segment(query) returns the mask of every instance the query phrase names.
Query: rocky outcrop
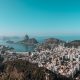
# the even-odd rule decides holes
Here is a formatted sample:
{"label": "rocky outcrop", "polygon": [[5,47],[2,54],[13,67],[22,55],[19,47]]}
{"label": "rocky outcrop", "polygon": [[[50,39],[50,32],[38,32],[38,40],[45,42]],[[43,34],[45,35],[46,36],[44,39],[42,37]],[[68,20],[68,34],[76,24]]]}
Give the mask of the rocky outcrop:
{"label": "rocky outcrop", "polygon": [[57,44],[64,43],[66,42],[55,38],[49,38],[45,40],[44,43],[49,44]]}
{"label": "rocky outcrop", "polygon": [[29,36],[27,35],[25,35],[24,40],[27,40],[25,41],[29,40]]}
{"label": "rocky outcrop", "polygon": [[38,43],[38,41],[34,38],[30,38],[32,39],[20,41],[20,43],[26,44],[29,45],[33,45]]}
{"label": "rocky outcrop", "polygon": [[64,45],[67,47],[76,47],[76,49],[79,45],[80,47],[80,40],[75,40],[70,42],[69,42]]}
{"label": "rocky outcrop", "polygon": [[28,43],[35,44],[39,42],[34,38],[30,38],[32,39],[29,39]]}
{"label": "rocky outcrop", "polygon": [[54,38],[47,38],[49,39],[45,39],[44,42],[38,45],[37,44],[36,50],[49,49],[51,49],[59,45],[63,45],[67,42]]}
{"label": "rocky outcrop", "polygon": [[27,34],[24,39],[24,40],[18,42],[21,43],[29,45],[33,45],[38,43],[38,41],[34,38],[29,38],[29,36]]}

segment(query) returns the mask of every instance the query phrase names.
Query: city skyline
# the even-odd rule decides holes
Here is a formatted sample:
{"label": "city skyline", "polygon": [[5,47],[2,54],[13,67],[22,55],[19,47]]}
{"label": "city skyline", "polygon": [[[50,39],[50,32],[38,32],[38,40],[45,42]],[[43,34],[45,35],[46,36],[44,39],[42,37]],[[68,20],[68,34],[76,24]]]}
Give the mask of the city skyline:
{"label": "city skyline", "polygon": [[40,36],[41,35],[45,36],[56,35],[80,35],[80,5],[79,6],[80,1],[78,0],[45,0],[47,1],[43,0],[0,0],[0,36],[8,36],[6,35],[11,36],[18,35],[20,36],[26,34],[26,33],[30,35]]}

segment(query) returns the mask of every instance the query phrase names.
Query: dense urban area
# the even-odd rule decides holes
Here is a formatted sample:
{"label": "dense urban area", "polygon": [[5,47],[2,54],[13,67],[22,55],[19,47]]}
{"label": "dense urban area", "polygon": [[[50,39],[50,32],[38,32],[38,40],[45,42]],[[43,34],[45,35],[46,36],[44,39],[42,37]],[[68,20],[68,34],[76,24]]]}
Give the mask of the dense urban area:
{"label": "dense urban area", "polygon": [[45,42],[40,43],[35,39],[34,38],[30,39],[28,38],[30,37],[26,36],[25,40],[18,42],[21,43],[25,43],[29,45],[36,45],[36,46],[33,52],[16,52],[12,50],[13,49],[6,46],[1,45],[0,48],[0,80],[80,80],[80,46],[79,48],[80,44],[80,41],[78,40],[73,41],[69,42],[67,42],[54,38],[50,38],[43,41]]}

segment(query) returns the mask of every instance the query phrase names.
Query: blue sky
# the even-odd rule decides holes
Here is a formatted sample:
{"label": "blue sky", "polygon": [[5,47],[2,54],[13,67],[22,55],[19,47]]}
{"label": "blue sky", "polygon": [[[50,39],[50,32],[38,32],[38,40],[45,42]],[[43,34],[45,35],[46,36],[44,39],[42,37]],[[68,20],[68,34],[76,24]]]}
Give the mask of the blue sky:
{"label": "blue sky", "polygon": [[0,35],[10,35],[8,36],[15,35],[23,35],[27,33],[30,35],[38,35],[36,36],[44,35],[48,36],[53,35],[79,35],[80,33],[80,0],[0,0]]}

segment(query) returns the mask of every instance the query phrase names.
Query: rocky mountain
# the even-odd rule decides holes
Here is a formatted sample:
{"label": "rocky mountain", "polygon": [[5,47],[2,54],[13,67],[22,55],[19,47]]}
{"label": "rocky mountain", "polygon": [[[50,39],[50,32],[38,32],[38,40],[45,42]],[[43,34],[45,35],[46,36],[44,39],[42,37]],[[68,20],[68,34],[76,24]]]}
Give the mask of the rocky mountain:
{"label": "rocky mountain", "polygon": [[72,46],[76,47],[80,46],[80,40],[76,40],[69,42],[64,45],[68,47],[74,47]]}
{"label": "rocky mountain", "polygon": [[66,42],[55,38],[49,38],[45,40],[44,39],[44,43],[49,44],[57,44],[64,43]]}
{"label": "rocky mountain", "polygon": [[54,38],[48,38],[50,39],[46,39],[44,42],[44,43],[49,45],[50,44],[60,45],[58,44],[63,45],[63,43],[65,47],[73,47],[73,46],[77,48],[78,47],[80,46],[80,40],[76,40],[68,42],[66,42],[62,40]]}
{"label": "rocky mountain", "polygon": [[44,43],[42,43],[38,45],[37,45],[36,49],[39,50],[46,49],[50,49],[55,48],[53,47],[60,45],[58,44],[63,45],[66,43],[65,41],[54,38],[49,38],[47,39],[46,39],[42,42]]}
{"label": "rocky mountain", "polygon": [[24,39],[24,40],[18,42],[21,43],[29,45],[37,44],[39,42],[34,38],[29,38],[29,36],[27,34]]}

